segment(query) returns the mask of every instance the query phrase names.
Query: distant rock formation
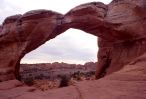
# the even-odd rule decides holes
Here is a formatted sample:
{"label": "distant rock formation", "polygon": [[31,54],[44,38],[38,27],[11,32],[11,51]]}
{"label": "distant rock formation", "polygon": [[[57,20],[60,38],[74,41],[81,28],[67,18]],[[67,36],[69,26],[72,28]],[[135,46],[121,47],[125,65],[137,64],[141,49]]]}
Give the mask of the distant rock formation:
{"label": "distant rock formation", "polygon": [[74,77],[72,76],[77,76],[74,74],[78,74],[79,76],[83,76],[87,77],[90,76],[94,76],[95,74],[97,63],[92,62],[88,62],[83,65],[79,64],[75,64],[61,63],[56,62],[52,63],[48,63],[32,64],[21,64],[20,67],[20,71],[21,81],[25,81],[29,79],[34,80],[32,79],[47,80],[52,80],[59,79],[62,77],[60,76],[65,76],[69,78]]}
{"label": "distant rock formation", "polygon": [[[16,78],[19,79],[19,66],[21,58],[26,54],[31,51],[35,49],[46,41],[53,38],[58,35],[62,33],[69,28],[73,28],[80,29],[88,33],[98,36],[98,44],[99,48],[98,57],[98,63],[96,73],[97,78],[105,77],[96,81],[87,82],[79,83],[74,86],[66,88],[50,91],[42,94],[36,90],[26,87],[22,87],[16,88],[15,84],[19,82],[14,80],[0,83],[0,98],[5,99],[12,97],[14,99],[20,99],[24,98],[30,99],[35,96],[39,99],[43,98],[60,99],[58,98],[71,99],[92,99],[96,98],[101,99],[115,99],[119,98],[126,99],[145,99],[146,97],[146,79],[146,66],[145,68],[146,62],[146,28],[146,0],[113,0],[110,4],[106,5],[102,3],[96,2],[89,3],[78,6],[69,11],[67,14],[63,15],[55,12],[43,10],[31,11],[23,15],[18,15],[6,18],[0,30],[0,67],[0,81],[8,80]],[[8,82],[13,82],[12,85],[4,88],[3,86],[10,83]],[[15,93],[11,92],[15,89]],[[12,93],[10,94],[6,94],[4,93]]]}

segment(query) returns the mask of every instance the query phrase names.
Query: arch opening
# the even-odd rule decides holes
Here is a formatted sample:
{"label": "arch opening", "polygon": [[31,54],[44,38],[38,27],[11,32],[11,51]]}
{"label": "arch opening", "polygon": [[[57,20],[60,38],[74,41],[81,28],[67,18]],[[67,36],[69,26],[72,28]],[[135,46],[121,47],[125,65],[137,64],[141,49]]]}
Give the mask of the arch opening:
{"label": "arch opening", "polygon": [[[19,72],[20,72],[21,78],[21,80],[27,83],[27,84],[32,83],[31,80],[39,79],[43,79],[53,80],[57,78],[61,79],[63,80],[59,82],[61,83],[62,81],[63,84],[64,79],[67,80],[64,82],[68,82],[67,78],[68,79],[71,79],[72,76],[76,74],[79,76],[81,74],[83,74],[87,76],[91,76],[95,75],[95,72],[97,63],[97,53],[98,49],[97,44],[97,37],[90,34],[84,32],[80,30],[74,29],[70,29],[65,32],[61,34],[55,38],[47,42],[35,50],[27,54],[22,58]],[[47,68],[45,72],[41,67],[41,64],[45,68],[48,66],[56,66],[56,64],[63,68],[65,73],[61,72],[59,73],[55,70],[59,68],[60,70],[62,69],[57,66],[56,68],[50,67],[53,68],[54,72],[48,71],[47,72],[48,69]],[[31,70],[26,73],[24,70],[28,70],[28,68],[30,65]],[[40,74],[39,71],[35,74],[36,73],[35,69],[38,70],[39,67],[40,69]],[[62,83],[61,85],[60,83],[60,87],[64,87]],[[79,68],[76,68],[76,66],[79,66]],[[91,70],[89,67],[87,66],[91,66]],[[69,67],[66,69],[67,65]],[[27,78],[28,76],[28,80]]]}
{"label": "arch opening", "polygon": [[32,51],[25,55],[23,59],[22,58],[21,63],[31,63],[29,64],[38,63],[47,63],[58,62],[62,62],[80,64],[84,64],[85,62],[92,61],[94,62],[97,61],[97,55],[96,55],[98,50],[97,43],[97,37],[87,33],[80,30],[74,29],[70,29],[65,32],[61,34],[55,38],[51,40],[46,42],[46,43],[42,45],[38,48]]}

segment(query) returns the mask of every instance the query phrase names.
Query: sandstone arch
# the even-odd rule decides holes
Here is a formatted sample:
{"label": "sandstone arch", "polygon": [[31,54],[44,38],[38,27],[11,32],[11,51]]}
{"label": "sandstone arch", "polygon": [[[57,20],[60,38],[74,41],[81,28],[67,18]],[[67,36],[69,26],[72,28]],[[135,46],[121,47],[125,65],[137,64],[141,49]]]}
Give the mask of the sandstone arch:
{"label": "sandstone arch", "polygon": [[[37,11],[32,11],[28,12],[23,15],[19,15],[11,16],[5,19],[5,20],[3,23],[1,33],[1,38],[0,43],[4,46],[0,49],[3,50],[5,50],[0,55],[1,61],[0,59],[1,67],[0,71],[1,73],[1,80],[7,80],[16,78],[19,79],[19,64],[22,57],[27,53],[33,50],[42,44],[46,41],[53,38],[61,33],[66,30],[72,27],[67,23],[66,22],[66,17],[58,13],[46,10],[35,10]],[[93,10],[92,7],[95,8],[94,5],[95,3],[84,4],[85,8],[87,4],[87,9],[88,9],[88,5],[91,6],[91,10]],[[99,2],[99,6],[104,6],[104,4],[100,3]],[[93,12],[93,15],[96,10],[96,8]],[[100,17],[103,16],[101,12],[101,15]],[[9,52],[7,55],[6,53],[9,51]],[[98,12],[96,13],[99,15],[98,13]],[[8,44],[7,46],[5,45]]]}
{"label": "sandstone arch", "polygon": [[[83,82],[70,87],[48,91],[43,93],[31,88],[26,87],[26,88],[22,87],[21,83],[17,81],[13,80],[0,83],[0,98],[7,99],[7,98],[18,99],[32,99],[35,95],[39,99],[43,98],[48,99],[48,97],[52,99],[57,99],[61,98],[68,99],[70,98],[75,99],[91,99],[95,98],[102,99],[115,99],[119,98],[126,99],[146,99],[146,66],[145,68],[146,60],[146,46],[145,48],[146,40],[145,36],[146,30],[145,31],[146,24],[145,11],[146,5],[145,0],[113,0],[113,2],[108,5],[106,5],[108,9],[103,21],[101,23],[103,22],[102,27],[103,25],[103,30],[98,29],[102,34],[96,34],[100,37],[98,43],[99,48],[98,57],[99,59],[97,71],[97,77],[101,77],[100,76],[102,69],[105,69],[107,59],[111,59],[111,62],[109,62],[106,74],[112,74],[101,79],[95,81],[87,82]],[[10,59],[14,59],[10,57],[12,54],[7,52],[10,52],[12,47],[17,48],[12,44],[7,42],[12,40],[13,42],[18,39],[11,39],[18,36],[9,35],[15,33],[16,29],[16,24],[17,23],[13,23],[17,17],[14,17],[13,20],[7,22],[13,22],[10,24],[2,24],[2,29],[0,25],[0,45],[1,43],[0,50],[0,56],[0,78],[5,77],[9,78],[1,80],[8,80],[15,75],[10,76],[10,78],[8,74],[12,74],[15,72],[8,72],[9,68],[14,70],[14,65],[8,66],[5,62]],[[74,13],[69,16],[69,13],[59,19],[59,22],[57,21],[59,24],[61,19],[61,26],[56,28],[53,34],[49,34],[51,39],[65,30],[72,27],[84,30],[82,27],[84,24],[80,26],[73,24],[73,20],[68,21],[68,17],[74,18]],[[105,38],[107,33],[111,33],[110,38]],[[1,59],[6,60],[4,63]],[[84,7],[79,8],[84,10]],[[77,22],[80,22],[81,17]],[[89,29],[84,29],[88,32]],[[11,28],[12,24],[15,26]],[[11,33],[10,30],[14,30]],[[28,45],[26,43],[22,45]],[[1,65],[3,63],[7,65]],[[88,5],[93,5],[93,3]],[[118,70],[118,72],[114,72]],[[20,50],[15,50],[18,51]],[[5,25],[5,29],[4,26]]]}
{"label": "sandstone arch", "polygon": [[[109,74],[122,68],[126,64],[135,58],[141,55],[145,52],[145,47],[143,46],[145,43],[145,37],[146,33],[145,26],[146,21],[145,20],[145,4],[144,0],[140,0],[138,3],[136,0],[130,1],[132,0],[121,0],[117,1],[115,0],[108,5],[98,2],[93,2],[81,5],[74,8],[67,13],[68,14],[63,15],[59,13],[47,10],[40,10],[32,11],[28,12],[23,15],[19,15],[11,16],[5,19],[5,20],[0,28],[0,42],[1,46],[0,49],[2,53],[0,53],[0,77],[2,81],[11,79],[15,78],[19,79],[18,72],[20,59],[27,53],[36,48],[42,44],[46,41],[55,37],[69,28],[73,28],[80,29],[86,32],[94,35],[99,37],[98,45],[100,49],[98,55],[99,60],[97,68],[97,79],[103,72],[108,71],[105,73]],[[106,71],[105,67],[106,69],[105,63],[109,65]],[[108,64],[107,60],[111,61]],[[121,13],[125,13],[122,16]],[[114,65],[118,64],[118,66]]]}

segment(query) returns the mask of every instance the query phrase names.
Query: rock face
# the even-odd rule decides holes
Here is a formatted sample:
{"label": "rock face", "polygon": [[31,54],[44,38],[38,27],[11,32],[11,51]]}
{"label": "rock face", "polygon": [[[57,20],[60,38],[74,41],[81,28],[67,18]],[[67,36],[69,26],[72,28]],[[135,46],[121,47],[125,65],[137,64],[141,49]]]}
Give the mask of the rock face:
{"label": "rock face", "polygon": [[[110,4],[106,5],[102,3],[96,2],[89,3],[78,6],[74,8],[64,15],[55,12],[44,10],[40,10],[28,12],[23,15],[19,15],[8,17],[0,27],[0,53],[0,79],[1,81],[19,78],[19,64],[22,57],[29,52],[35,49],[46,41],[53,38],[68,29],[73,28],[80,29],[86,32],[94,35],[99,37],[98,42],[99,49],[98,56],[98,63],[96,73],[97,78],[110,74],[112,74],[94,82],[86,82],[75,86],[75,87],[63,89],[58,89],[57,92],[59,95],[55,96],[54,94],[56,90],[51,92],[46,92],[51,94],[47,94],[40,95],[40,93],[36,93],[32,95],[31,93],[25,94],[21,96],[19,93],[18,99],[29,98],[34,95],[38,96],[38,99],[43,95],[49,97],[56,99],[61,98],[56,96],[58,96],[61,94],[63,99],[68,99],[70,95],[72,99],[94,99],[96,96],[100,99],[115,99],[119,98],[126,99],[145,99],[146,97],[145,89],[146,83],[145,75],[146,69],[145,64],[146,56],[145,52],[146,52],[146,14],[146,0],[113,0]],[[0,94],[2,98],[8,96],[4,93]],[[28,93],[25,90],[24,93]],[[4,84],[2,81],[2,85]]]}
{"label": "rock face", "polygon": [[[99,49],[100,49],[98,57],[100,59],[99,63],[99,65],[101,61],[101,64],[104,63],[105,67],[107,67],[106,71],[108,75],[109,74],[115,71],[117,71],[119,70],[128,63],[137,57],[143,54],[146,50],[145,43],[146,45],[146,37],[145,39],[146,31],[145,29],[146,25],[146,19],[145,21],[146,13],[145,15],[146,9],[145,10],[146,4],[145,6],[146,2],[143,0],[138,0],[140,1],[134,0],[115,0],[110,4],[108,6],[108,10],[107,14],[105,18],[105,21],[113,25],[115,27],[111,28],[114,29],[110,32],[111,31],[107,31],[116,38],[119,39],[111,42],[110,42],[107,40],[103,40],[103,38],[99,39]],[[106,63],[102,61],[105,61],[106,59]]]}
{"label": "rock face", "polygon": [[19,15],[11,16],[5,19],[4,23],[3,21],[2,30],[0,27],[0,45],[1,43],[0,49],[1,53],[0,54],[0,81],[2,81],[16,78],[19,79],[19,66],[21,58],[27,53],[33,50],[38,47],[44,43],[48,40],[52,38],[51,36],[57,25],[60,24],[60,18],[62,18],[62,15],[58,13],[46,10],[35,10],[37,11],[32,11],[28,12],[23,15]]}
{"label": "rock face", "polygon": [[146,32],[145,28],[146,24],[145,18],[146,16],[145,11],[146,13],[145,6],[146,8],[145,3],[146,4],[144,0],[138,0],[140,1],[134,0],[114,0],[113,2],[108,5],[105,5],[101,3],[96,3],[84,4],[72,9],[72,10],[65,15],[65,22],[71,26],[69,27],[73,27],[79,29],[80,29],[86,32],[94,35],[99,37],[98,42],[99,49],[98,56],[97,76],[96,74],[97,78],[100,78],[100,76],[114,72],[121,69],[122,67],[131,61],[135,58],[141,55],[146,51],[145,42],[145,38]]}

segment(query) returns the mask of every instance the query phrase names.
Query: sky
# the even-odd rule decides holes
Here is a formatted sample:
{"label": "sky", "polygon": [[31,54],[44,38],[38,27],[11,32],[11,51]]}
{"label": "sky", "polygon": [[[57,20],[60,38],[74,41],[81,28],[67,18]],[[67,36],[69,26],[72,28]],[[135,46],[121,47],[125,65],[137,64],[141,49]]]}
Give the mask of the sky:
{"label": "sky", "polygon": [[[97,44],[97,37],[86,33],[80,30],[74,29],[70,29],[55,38],[47,42],[35,50],[31,52],[24,56],[24,57],[21,61],[21,63],[44,63],[61,62],[77,64],[83,64],[86,62],[92,61],[95,62],[97,61],[97,53],[98,49]],[[4,19],[8,16],[18,14],[23,14],[26,12],[31,10],[42,9],[52,10],[64,14],[74,7],[84,3],[90,2],[94,2],[91,0],[0,0],[0,23],[2,23]],[[97,2],[99,2],[97,1],[107,4],[111,2],[111,0],[93,0]]]}

